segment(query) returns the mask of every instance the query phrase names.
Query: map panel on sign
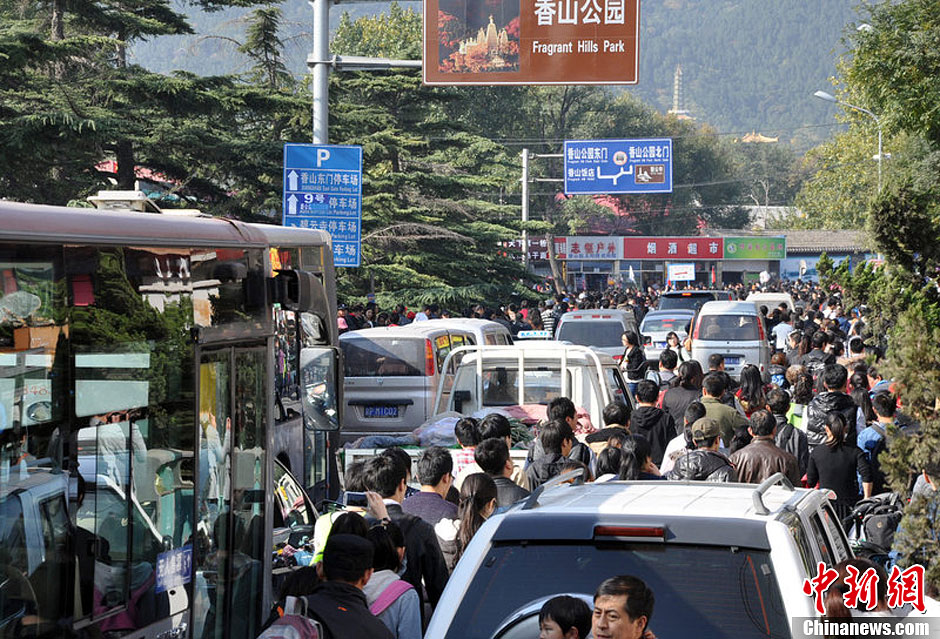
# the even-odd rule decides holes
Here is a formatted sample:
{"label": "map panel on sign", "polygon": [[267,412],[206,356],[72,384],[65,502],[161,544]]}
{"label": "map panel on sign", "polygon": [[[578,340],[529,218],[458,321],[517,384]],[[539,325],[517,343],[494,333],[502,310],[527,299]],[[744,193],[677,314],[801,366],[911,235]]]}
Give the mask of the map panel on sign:
{"label": "map panel on sign", "polygon": [[672,140],[668,138],[655,139],[590,140],[570,141],[564,142],[564,177],[566,194],[660,193],[672,191]]}

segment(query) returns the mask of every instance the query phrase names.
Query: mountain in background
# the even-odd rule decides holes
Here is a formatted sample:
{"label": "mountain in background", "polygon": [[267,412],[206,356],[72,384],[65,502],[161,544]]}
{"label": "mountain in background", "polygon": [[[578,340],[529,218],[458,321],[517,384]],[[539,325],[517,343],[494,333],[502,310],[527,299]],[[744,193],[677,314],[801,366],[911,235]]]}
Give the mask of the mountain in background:
{"label": "mountain in background", "polygon": [[[811,97],[816,89],[830,89],[829,78],[836,74],[835,64],[843,48],[841,40],[845,27],[856,19],[852,0],[648,0],[641,2],[640,35],[640,82],[626,90],[663,112],[672,107],[674,74],[677,64],[682,66],[685,109],[698,121],[711,125],[718,132],[739,138],[752,131],[779,138],[802,151],[828,137],[835,125],[832,105]],[[182,4],[176,8],[188,14],[198,36],[164,36],[135,46],[135,61],[153,71],[168,72],[179,69],[206,75],[236,73],[245,69],[246,61],[235,49],[242,36],[245,8],[207,14]],[[306,73],[306,57],[312,46],[312,11],[307,1],[293,0],[283,3],[285,52],[291,71],[299,75]],[[346,10],[353,18],[387,11],[388,2],[368,2],[333,5],[330,23],[335,26]],[[401,6],[421,12],[422,2],[401,2]]]}

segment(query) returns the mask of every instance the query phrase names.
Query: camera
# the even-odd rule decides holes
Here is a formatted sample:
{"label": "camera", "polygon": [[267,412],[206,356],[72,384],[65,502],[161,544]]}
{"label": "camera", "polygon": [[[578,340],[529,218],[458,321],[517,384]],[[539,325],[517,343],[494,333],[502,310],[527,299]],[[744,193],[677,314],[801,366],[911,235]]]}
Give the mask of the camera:
{"label": "camera", "polygon": [[357,507],[366,508],[368,504],[365,492],[355,492],[345,491],[343,498],[343,504],[348,507]]}

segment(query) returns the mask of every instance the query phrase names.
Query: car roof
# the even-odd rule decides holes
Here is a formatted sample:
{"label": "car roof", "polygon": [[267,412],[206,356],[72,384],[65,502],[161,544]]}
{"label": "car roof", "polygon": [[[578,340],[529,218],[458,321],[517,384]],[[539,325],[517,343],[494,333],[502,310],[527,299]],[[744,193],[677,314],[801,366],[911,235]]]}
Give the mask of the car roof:
{"label": "car roof", "polygon": [[691,318],[695,315],[695,311],[691,309],[674,309],[670,310],[655,310],[647,312],[644,317],[644,321],[648,318],[673,317],[687,317]]}
{"label": "car roof", "polygon": [[423,337],[428,334],[439,333],[450,330],[494,329],[501,332],[510,333],[503,325],[493,321],[467,318],[459,319],[438,319],[415,322],[402,326],[366,328],[347,332],[340,335],[340,339],[391,337]]}
{"label": "car roof", "polygon": [[767,522],[775,519],[782,511],[796,506],[818,491],[798,488],[792,490],[779,485],[772,486],[763,493],[761,501],[768,512],[758,512],[754,497],[757,486],[748,484],[666,481],[614,481],[577,486],[565,484],[553,487],[513,507],[505,513],[493,535],[493,541],[528,540],[582,540],[595,538],[597,526],[664,527],[666,542],[769,548],[765,531]]}
{"label": "car roof", "polygon": [[585,310],[568,311],[561,316],[560,320],[565,322],[574,320],[581,321],[587,321],[601,319],[619,319],[625,316],[635,321],[635,315],[632,310],[620,309],[583,309]]}
{"label": "car roof", "polygon": [[586,346],[574,345],[555,340],[525,340],[510,345],[486,346],[481,349],[475,349],[471,346],[463,361],[475,361],[481,351],[485,361],[517,361],[519,352],[522,351],[527,361],[543,360],[560,361],[560,352],[567,349],[569,363],[575,363],[592,362],[588,354],[589,350],[595,354],[603,366],[616,366],[616,362],[611,355],[605,353]]}
{"label": "car roof", "polygon": [[700,315],[713,314],[732,313],[750,315],[758,315],[757,309],[753,302],[743,301],[711,301],[704,303],[699,311]]}

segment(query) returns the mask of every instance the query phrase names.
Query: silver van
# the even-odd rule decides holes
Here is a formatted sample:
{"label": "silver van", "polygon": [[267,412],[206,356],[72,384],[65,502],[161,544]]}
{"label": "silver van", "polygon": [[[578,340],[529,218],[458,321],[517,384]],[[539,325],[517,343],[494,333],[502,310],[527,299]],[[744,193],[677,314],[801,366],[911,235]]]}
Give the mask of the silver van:
{"label": "silver van", "polygon": [[618,362],[624,351],[621,336],[626,331],[637,331],[636,316],[632,310],[614,309],[589,309],[567,312],[561,316],[555,335],[556,340],[589,347],[614,357]]}
{"label": "silver van", "polygon": [[726,373],[738,379],[741,370],[745,364],[752,364],[758,367],[763,376],[767,376],[771,353],[765,326],[754,303],[745,301],[741,302],[712,301],[703,304],[695,320],[692,337],[692,357],[701,363],[707,371],[709,358],[714,352],[724,356]]}
{"label": "silver van", "polygon": [[510,345],[511,337],[507,328],[499,323],[476,319],[439,319],[412,323],[405,326],[366,329],[344,333],[339,340],[345,362],[344,399],[346,406],[342,436],[346,440],[366,435],[408,433],[421,425],[432,415],[434,399],[440,385],[444,385],[443,392],[448,393],[454,370],[444,371],[444,361],[450,351],[459,346],[480,344],[493,345]]}

